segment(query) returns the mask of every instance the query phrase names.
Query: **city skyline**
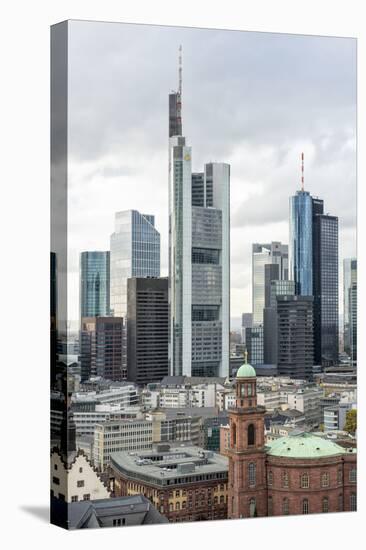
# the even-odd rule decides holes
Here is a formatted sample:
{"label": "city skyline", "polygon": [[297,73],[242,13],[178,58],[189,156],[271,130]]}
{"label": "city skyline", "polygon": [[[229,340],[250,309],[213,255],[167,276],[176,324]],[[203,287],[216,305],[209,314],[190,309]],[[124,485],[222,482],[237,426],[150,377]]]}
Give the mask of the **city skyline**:
{"label": "city skyline", "polygon": [[[70,55],[69,242],[70,319],[77,320],[78,296],[78,255],[83,250],[107,250],[115,212],[132,208],[155,215],[157,229],[161,234],[161,276],[168,275],[167,93],[177,84],[178,44],[183,44],[183,104],[184,134],[193,146],[193,171],[209,160],[231,164],[231,317],[236,318],[246,311],[251,311],[251,243],[276,240],[288,244],[288,198],[300,188],[300,153],[305,151],[305,190],[324,199],[329,213],[340,217],[340,261],[355,254],[356,187],[355,182],[355,87],[354,41],[350,39],[311,37],[159,27],[144,28],[143,32],[136,26],[126,24],[122,34],[117,25],[97,23],[92,34],[76,21],[72,23],[79,28],[70,37]],[[128,48],[138,48],[138,72],[128,73]],[[195,46],[203,31],[206,45],[197,56]],[[103,44],[98,53],[89,37],[97,35]],[[85,60],[85,55],[96,60],[91,71]],[[159,78],[152,78],[152,61],[159,74]],[[214,122],[210,114],[213,107],[216,114]],[[214,59],[216,70],[209,70]],[[233,60],[224,66],[222,60]],[[88,126],[83,124],[87,113]]]}

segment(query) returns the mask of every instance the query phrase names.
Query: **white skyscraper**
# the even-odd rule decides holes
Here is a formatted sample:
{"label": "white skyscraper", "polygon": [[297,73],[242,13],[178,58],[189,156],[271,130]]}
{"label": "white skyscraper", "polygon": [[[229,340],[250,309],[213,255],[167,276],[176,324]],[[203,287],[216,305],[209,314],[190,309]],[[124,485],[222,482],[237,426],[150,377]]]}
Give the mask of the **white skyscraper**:
{"label": "white skyscraper", "polygon": [[279,280],[288,280],[288,245],[282,245],[279,241],[266,244],[260,244],[256,243],[252,245],[252,299],[253,321],[253,325],[258,325],[263,323],[263,310],[265,306],[265,264],[278,264],[279,268]]}
{"label": "white skyscraper", "polygon": [[230,174],[230,165],[222,163],[210,163],[205,165],[204,172],[192,173],[191,149],[182,135],[173,135],[174,131],[182,132],[181,117],[181,82],[179,91],[169,95],[169,103],[169,276],[170,343],[169,347],[170,375],[205,376],[227,376],[229,372],[230,289],[230,204],[229,200]]}

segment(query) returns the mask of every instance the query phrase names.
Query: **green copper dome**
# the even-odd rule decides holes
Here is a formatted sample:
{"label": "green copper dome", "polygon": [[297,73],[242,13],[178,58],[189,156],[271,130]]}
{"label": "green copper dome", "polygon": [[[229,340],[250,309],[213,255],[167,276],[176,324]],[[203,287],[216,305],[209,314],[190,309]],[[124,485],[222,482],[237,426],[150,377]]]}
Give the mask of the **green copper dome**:
{"label": "green copper dome", "polygon": [[252,365],[248,364],[249,363],[244,363],[238,370],[236,376],[236,378],[243,378],[256,377],[256,372]]}
{"label": "green copper dome", "polygon": [[271,456],[277,456],[293,458],[311,458],[332,456],[346,453],[347,452],[344,448],[333,442],[324,438],[303,432],[298,434],[280,438],[268,443],[267,448],[267,454]]}

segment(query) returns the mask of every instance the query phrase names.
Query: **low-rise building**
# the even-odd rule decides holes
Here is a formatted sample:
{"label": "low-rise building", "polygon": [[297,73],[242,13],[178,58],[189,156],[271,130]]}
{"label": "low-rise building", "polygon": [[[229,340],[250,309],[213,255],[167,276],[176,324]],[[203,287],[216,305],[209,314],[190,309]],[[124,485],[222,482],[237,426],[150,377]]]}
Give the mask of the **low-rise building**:
{"label": "low-rise building", "polygon": [[110,468],[115,497],[142,494],[151,500],[160,513],[167,517],[170,522],[209,520],[210,519],[225,519],[227,515],[227,492],[228,462],[227,458],[218,454],[195,447],[182,445],[174,447],[164,444],[159,444],[150,451],[134,453],[123,452],[115,453],[111,456]]}

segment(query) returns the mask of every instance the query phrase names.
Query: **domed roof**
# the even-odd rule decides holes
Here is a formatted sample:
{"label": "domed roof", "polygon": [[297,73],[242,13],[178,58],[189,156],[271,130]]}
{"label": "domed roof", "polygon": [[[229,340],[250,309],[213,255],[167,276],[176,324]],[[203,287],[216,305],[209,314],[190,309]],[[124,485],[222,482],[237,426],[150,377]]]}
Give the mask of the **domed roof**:
{"label": "domed roof", "polygon": [[344,448],[333,442],[318,436],[313,435],[309,433],[302,432],[296,434],[290,435],[286,437],[282,437],[269,443],[267,449],[267,454],[271,456],[277,456],[293,458],[311,458],[332,456],[346,453],[347,452]]}
{"label": "domed roof", "polygon": [[256,372],[253,366],[247,363],[244,363],[238,370],[236,376],[236,378],[243,378],[256,377]]}

